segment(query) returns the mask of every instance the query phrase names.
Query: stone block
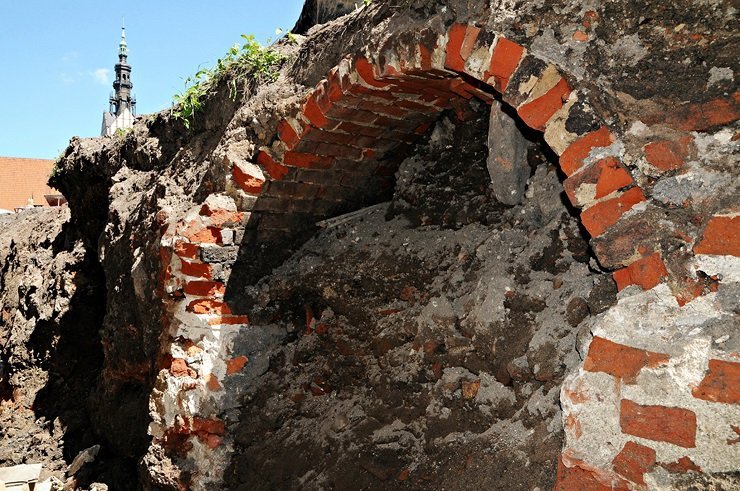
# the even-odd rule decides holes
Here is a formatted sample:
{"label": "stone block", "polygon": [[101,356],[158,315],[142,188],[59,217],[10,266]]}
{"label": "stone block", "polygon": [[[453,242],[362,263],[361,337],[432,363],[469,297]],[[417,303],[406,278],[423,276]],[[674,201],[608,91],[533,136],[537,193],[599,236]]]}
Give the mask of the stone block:
{"label": "stone block", "polygon": [[508,205],[518,204],[523,199],[526,188],[526,184],[530,174],[530,169],[527,158],[529,143],[517,127],[515,120],[502,111],[501,104],[495,101],[491,107],[489,123],[488,143],[489,151],[487,166],[493,185],[494,194],[497,200]]}

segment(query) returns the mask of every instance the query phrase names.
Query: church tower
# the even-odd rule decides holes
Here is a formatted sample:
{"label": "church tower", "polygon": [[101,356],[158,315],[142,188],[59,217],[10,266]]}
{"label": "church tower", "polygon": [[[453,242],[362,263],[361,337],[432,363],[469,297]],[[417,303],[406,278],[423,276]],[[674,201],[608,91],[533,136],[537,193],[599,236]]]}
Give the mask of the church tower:
{"label": "church tower", "polygon": [[114,91],[109,98],[109,111],[103,113],[103,121],[101,133],[102,136],[110,136],[115,134],[117,130],[129,128],[133,126],[135,115],[136,100],[132,93],[133,85],[131,81],[131,66],[127,63],[128,49],[126,41],[125,27],[122,27],[121,36],[121,40],[119,44],[119,61],[115,66],[115,80],[113,84]]}

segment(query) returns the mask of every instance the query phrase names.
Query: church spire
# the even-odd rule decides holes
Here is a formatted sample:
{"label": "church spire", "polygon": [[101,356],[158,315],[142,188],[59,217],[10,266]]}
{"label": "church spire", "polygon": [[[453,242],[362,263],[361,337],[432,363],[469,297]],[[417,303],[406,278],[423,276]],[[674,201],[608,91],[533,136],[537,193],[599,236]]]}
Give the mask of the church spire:
{"label": "church spire", "polygon": [[125,27],[122,27],[121,32],[121,40],[119,44],[119,57],[123,57],[125,62],[125,60],[127,56],[127,45],[126,40]]}
{"label": "church spire", "polygon": [[118,52],[118,62],[115,66],[115,79],[113,83],[113,87],[114,91],[109,98],[109,112],[104,113],[104,117],[102,131],[102,135],[110,135],[114,134],[116,130],[128,128],[132,126],[136,110],[136,100],[132,93],[133,85],[131,81],[131,67],[128,63],[128,48],[126,37],[125,26],[122,26]]}

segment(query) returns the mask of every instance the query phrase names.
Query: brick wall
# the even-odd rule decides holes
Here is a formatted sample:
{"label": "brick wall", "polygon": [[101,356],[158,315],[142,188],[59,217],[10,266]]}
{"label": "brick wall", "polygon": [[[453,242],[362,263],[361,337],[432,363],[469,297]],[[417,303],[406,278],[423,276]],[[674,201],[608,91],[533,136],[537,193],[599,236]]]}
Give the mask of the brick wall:
{"label": "brick wall", "polygon": [[[245,354],[232,352],[231,335],[248,327],[248,315],[233,312],[224,297],[239,248],[252,249],[311,227],[315,221],[369,202],[393,186],[393,175],[401,160],[444,110],[454,110],[462,118],[472,97],[489,104],[497,98],[512,107],[527,126],[544,133],[544,138],[559,157],[566,196],[578,210],[599,262],[613,273],[622,297],[620,304],[597,323],[584,365],[563,388],[564,423],[569,440],[561,458],[557,489],[626,489],[645,485],[645,476],[652,472],[723,471],[723,462],[740,462],[732,421],[738,422],[738,357],[706,344],[706,339],[688,335],[661,350],[655,340],[686,331],[698,309],[712,319],[725,309],[714,293],[719,283],[731,280],[738,256],[738,213],[722,204],[707,205],[687,222],[667,218],[672,211],[654,197],[657,181],[684,166],[696,149],[696,131],[739,119],[738,97],[678,111],[672,128],[628,137],[618,134],[589,99],[589,95],[555,65],[501,35],[473,25],[453,24],[443,32],[419,31],[400,36],[373,53],[348,56],[327,74],[276,127],[274,141],[251,155],[226,150],[224,162],[229,174],[225,189],[163,226],[161,290],[170,313],[164,321],[170,339],[154,401],[160,412],[150,431],[165,447],[172,442],[210,462],[201,479],[217,479],[219,456],[228,453],[229,437],[218,414],[225,381],[250,363]],[[629,312],[630,307],[654,313],[663,331],[646,335],[644,325]],[[707,275],[697,264],[712,264],[716,271]],[[594,453],[593,447],[603,443],[606,434],[609,448]],[[663,384],[657,396],[649,390]]]}

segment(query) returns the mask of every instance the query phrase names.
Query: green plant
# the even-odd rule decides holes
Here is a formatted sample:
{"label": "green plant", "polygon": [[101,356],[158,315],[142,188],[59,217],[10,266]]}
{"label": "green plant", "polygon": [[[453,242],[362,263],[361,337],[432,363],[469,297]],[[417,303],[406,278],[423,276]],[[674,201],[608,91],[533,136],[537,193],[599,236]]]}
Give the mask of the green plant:
{"label": "green plant", "polygon": [[133,127],[128,127],[130,128],[120,128],[116,129],[115,134],[116,137],[121,138],[125,137],[127,134],[133,131]]}
{"label": "green plant", "polygon": [[223,57],[218,59],[214,68],[201,68],[192,76],[185,79],[185,89],[174,96],[172,113],[175,118],[182,120],[186,128],[190,129],[195,120],[196,115],[202,110],[208,97],[214,92],[219,82],[229,75],[227,83],[230,99],[236,100],[238,93],[238,81],[243,80],[248,77],[259,81],[275,79],[280,65],[284,60],[284,56],[272,48],[262,46],[252,35],[243,35],[243,44],[234,44]]}
{"label": "green plant", "polygon": [[[289,44],[298,44],[298,36],[293,33],[289,31],[287,32],[286,32],[284,36]],[[282,28],[278,27],[275,31],[277,35],[281,35],[285,32]]]}
{"label": "green plant", "polygon": [[66,155],[66,148],[61,151],[57,158],[55,160],[51,171],[49,180],[55,179],[60,173],[62,169],[62,161]]}

